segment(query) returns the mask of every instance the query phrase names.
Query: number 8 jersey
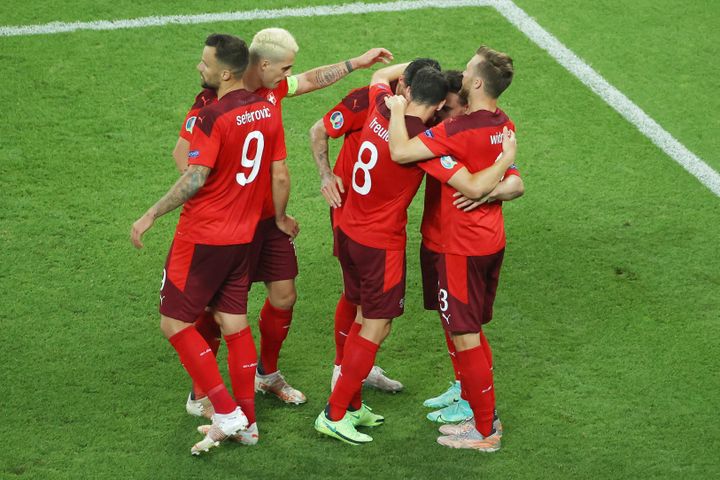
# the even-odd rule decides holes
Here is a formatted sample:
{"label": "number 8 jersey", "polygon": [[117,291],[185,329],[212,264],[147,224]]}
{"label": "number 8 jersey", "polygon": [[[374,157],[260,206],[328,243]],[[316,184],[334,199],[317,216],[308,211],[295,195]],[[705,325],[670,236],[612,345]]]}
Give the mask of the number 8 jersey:
{"label": "number 8 jersey", "polygon": [[[426,172],[444,183],[463,166],[454,163],[443,165],[438,158],[410,165],[399,165],[392,161],[390,155],[388,129],[390,113],[384,102],[385,98],[393,94],[388,85],[375,84],[370,87],[370,100],[371,108],[361,134],[359,151],[352,169],[351,186],[348,187],[349,193],[340,222],[340,227],[345,234],[358,243],[370,247],[389,250],[404,250],[406,242],[407,209],[418,189]],[[427,129],[419,117],[405,116],[406,125],[411,138]]]}
{"label": "number 8 jersey", "polygon": [[250,243],[261,215],[264,200],[270,190],[270,163],[286,158],[281,117],[278,108],[264,98],[246,90],[235,90],[226,94],[218,101],[201,109],[198,113],[193,130],[188,157],[188,164],[205,166],[212,169],[203,187],[184,205],[177,228],[176,237],[198,244],[217,245],[229,245]]}

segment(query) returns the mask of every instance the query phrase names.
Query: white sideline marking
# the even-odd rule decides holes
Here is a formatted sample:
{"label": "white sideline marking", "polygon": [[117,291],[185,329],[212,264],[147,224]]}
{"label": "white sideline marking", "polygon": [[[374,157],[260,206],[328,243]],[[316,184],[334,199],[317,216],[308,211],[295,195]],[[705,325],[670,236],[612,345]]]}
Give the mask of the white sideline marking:
{"label": "white sideline marking", "polygon": [[633,102],[542,27],[511,0],[498,0],[494,6],[502,15],[542,49],[546,51],[565,68],[601,98],[662,150],[715,194],[720,197],[720,174],[689,150]]}
{"label": "white sideline marking", "polygon": [[310,7],[244,11],[187,15],[157,16],[118,20],[64,23],[56,22],[38,25],[16,26],[0,26],[0,36],[37,35],[70,32],[81,30],[109,30],[158,26],[173,24],[194,24],[229,21],[241,21],[295,17],[303,17],[404,11],[431,8],[451,8],[471,6],[493,6],[495,0],[416,0],[412,1],[400,1],[388,3],[364,3],[360,2],[342,5],[334,5]]}
{"label": "white sideline marking", "polygon": [[110,30],[159,26],[171,24],[194,24],[229,21],[243,21],[265,19],[406,11],[429,8],[493,7],[537,45],[546,51],[571,73],[607,103],[656,145],[715,194],[720,197],[720,175],[695,154],[690,151],[634,103],[541,26],[511,0],[416,0],[387,3],[357,3],[311,7],[244,11],[190,15],[158,16],[109,21],[77,22],[70,23],[56,22],[38,25],[14,26],[0,26],[0,37],[50,34],[83,30]]}

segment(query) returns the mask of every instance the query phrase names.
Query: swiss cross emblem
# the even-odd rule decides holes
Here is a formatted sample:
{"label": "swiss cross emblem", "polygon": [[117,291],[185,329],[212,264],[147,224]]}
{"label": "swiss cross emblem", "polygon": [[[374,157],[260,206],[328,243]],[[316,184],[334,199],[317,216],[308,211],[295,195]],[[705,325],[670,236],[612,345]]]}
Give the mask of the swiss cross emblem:
{"label": "swiss cross emblem", "polygon": [[273,93],[270,93],[267,97],[268,101],[269,101],[274,105],[276,105],[276,99]]}

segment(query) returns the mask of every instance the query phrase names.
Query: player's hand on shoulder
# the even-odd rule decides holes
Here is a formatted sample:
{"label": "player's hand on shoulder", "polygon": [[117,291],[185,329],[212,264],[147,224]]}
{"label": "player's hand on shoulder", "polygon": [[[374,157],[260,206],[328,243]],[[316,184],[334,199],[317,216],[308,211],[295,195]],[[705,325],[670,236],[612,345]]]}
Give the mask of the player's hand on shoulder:
{"label": "player's hand on shoulder", "polygon": [[131,238],[131,241],[135,247],[139,249],[143,248],[142,237],[145,232],[151,228],[154,222],[154,217],[146,213],[140,218],[135,222],[133,223],[130,234]]}
{"label": "player's hand on shoulder", "polygon": [[393,110],[400,110],[404,111],[407,105],[407,101],[405,97],[401,95],[392,95],[394,96],[389,96],[385,98],[385,103],[388,109]]}
{"label": "player's hand on shoulder", "polygon": [[360,56],[353,59],[352,63],[355,69],[359,69],[368,68],[378,62],[389,63],[394,59],[393,54],[388,50],[384,48],[372,48]]}
{"label": "player's hand on shoulder", "polygon": [[334,208],[342,207],[342,200],[341,196],[344,192],[344,186],[341,178],[333,173],[322,176],[321,183],[321,192],[329,205]]}
{"label": "player's hand on shoulder", "polygon": [[276,216],[276,225],[282,232],[291,237],[294,238],[298,235],[300,230],[298,222],[292,217],[288,215],[284,215],[283,217],[277,218]]}
{"label": "player's hand on shoulder", "polygon": [[515,156],[517,148],[516,136],[514,131],[504,127],[503,130],[503,140],[502,144],[503,148],[503,154]]}

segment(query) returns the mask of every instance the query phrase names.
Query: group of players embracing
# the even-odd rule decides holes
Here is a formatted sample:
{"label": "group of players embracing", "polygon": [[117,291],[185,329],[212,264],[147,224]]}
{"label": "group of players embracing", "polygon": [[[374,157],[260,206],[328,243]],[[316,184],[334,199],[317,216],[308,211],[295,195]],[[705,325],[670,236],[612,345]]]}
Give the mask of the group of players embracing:
{"label": "group of players embracing", "polygon": [[[310,129],[311,146],[321,177],[321,190],[331,208],[335,253],[342,267],[344,287],[335,312],[336,355],[328,403],[315,422],[316,431],[356,446],[373,440],[357,428],[381,426],[385,420],[362,401],[362,385],[396,393],[404,387],[374,364],[377,350],[390,331],[392,320],[404,313],[407,209],[427,172],[420,256],[426,309],[438,310],[456,377],[447,392],[424,403],[438,409],[427,418],[442,423],[440,445],[491,452],[499,449],[503,429],[495,410],[491,350],[481,327],[490,321],[505,244],[501,203],[521,196],[524,188],[515,164],[516,144],[513,124],[496,103],[513,78],[512,59],[483,45],[472,56],[463,71],[443,71],[436,60],[424,58],[375,70],[369,86],[353,90]],[[173,187],[131,226],[131,242],[141,249],[143,235],[160,216],[182,205],[182,211],[163,271],[160,299],[161,329],[194,382],[185,407],[190,414],[213,419],[197,429],[204,437],[190,449],[197,455],[228,440],[254,446],[260,439],[254,404],[255,392],[271,393],[290,405],[306,403],[306,396],[287,382],[278,368],[280,349],[288,334],[297,295],[294,280],[299,270],[293,240],[300,230],[297,222],[285,212],[290,190],[281,107],[284,98],[301,95],[331,85],[353,71],[394,60],[388,49],[374,48],[350,60],[292,75],[298,45],[290,33],[277,27],[259,31],[249,45],[234,35],[212,34],[206,40],[198,68],[203,88],[185,118],[173,155],[182,174]],[[258,356],[247,318],[247,295],[252,282],[264,282],[268,294],[259,316],[260,352]],[[232,396],[225,386],[215,359],[222,337],[225,341]],[[328,139],[345,136],[333,170],[328,163]]]}

